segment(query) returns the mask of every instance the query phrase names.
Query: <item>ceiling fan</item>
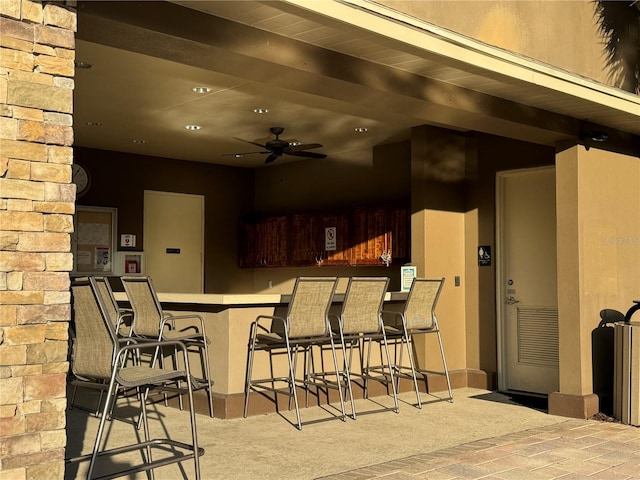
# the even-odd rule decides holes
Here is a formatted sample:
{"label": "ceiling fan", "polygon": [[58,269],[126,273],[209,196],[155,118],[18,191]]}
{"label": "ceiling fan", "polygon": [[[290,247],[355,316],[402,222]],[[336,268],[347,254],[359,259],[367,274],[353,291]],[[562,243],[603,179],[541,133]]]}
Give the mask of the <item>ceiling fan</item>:
{"label": "ceiling fan", "polygon": [[327,155],[313,152],[308,152],[307,150],[324,147],[320,143],[304,144],[294,144],[278,138],[284,131],[284,127],[271,127],[269,130],[276,138],[267,142],[264,145],[256,142],[250,141],[235,137],[234,139],[255,145],[264,149],[261,151],[247,152],[231,154],[224,154],[227,155],[240,156],[250,154],[269,154],[265,161],[266,164],[271,163],[284,154],[285,155],[319,159],[326,158]]}

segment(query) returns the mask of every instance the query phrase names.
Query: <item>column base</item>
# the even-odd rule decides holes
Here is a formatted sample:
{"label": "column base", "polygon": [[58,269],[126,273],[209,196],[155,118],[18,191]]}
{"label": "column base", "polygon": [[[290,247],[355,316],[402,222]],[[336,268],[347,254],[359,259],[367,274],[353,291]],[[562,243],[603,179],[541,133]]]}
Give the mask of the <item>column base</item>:
{"label": "column base", "polygon": [[552,392],[548,397],[548,413],[552,415],[583,419],[587,419],[599,412],[599,400],[596,394],[579,395],[565,394],[558,392]]}

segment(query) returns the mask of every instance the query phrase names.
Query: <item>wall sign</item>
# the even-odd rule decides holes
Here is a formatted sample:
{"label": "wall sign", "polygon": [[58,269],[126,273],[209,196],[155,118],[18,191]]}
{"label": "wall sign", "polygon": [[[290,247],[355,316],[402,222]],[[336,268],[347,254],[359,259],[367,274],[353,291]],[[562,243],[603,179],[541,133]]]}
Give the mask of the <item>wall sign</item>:
{"label": "wall sign", "polygon": [[478,249],[478,265],[481,266],[490,266],[491,264],[491,246],[479,246]]}
{"label": "wall sign", "polygon": [[132,234],[121,234],[121,238],[120,245],[122,247],[135,247],[136,245],[136,235]]}
{"label": "wall sign", "polygon": [[410,291],[413,281],[417,274],[417,266],[401,266],[401,291],[406,292]]}
{"label": "wall sign", "polygon": [[336,231],[336,227],[326,227],[325,230],[325,251],[335,251],[337,248]]}

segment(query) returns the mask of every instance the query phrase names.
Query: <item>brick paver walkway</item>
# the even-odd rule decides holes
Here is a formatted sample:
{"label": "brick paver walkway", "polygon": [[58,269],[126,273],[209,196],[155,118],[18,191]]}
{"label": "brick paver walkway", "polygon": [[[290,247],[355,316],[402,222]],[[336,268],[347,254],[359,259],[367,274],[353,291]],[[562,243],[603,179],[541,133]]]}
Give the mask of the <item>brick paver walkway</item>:
{"label": "brick paver walkway", "polygon": [[[583,479],[640,479],[640,428],[621,424],[596,421],[570,420],[558,424],[482,440],[447,449],[412,456],[398,460],[375,465],[325,477],[322,480],[355,480],[378,479],[390,480],[465,479],[538,480],[560,478],[564,480]],[[386,446],[381,443],[380,448],[402,448],[398,445]]]}

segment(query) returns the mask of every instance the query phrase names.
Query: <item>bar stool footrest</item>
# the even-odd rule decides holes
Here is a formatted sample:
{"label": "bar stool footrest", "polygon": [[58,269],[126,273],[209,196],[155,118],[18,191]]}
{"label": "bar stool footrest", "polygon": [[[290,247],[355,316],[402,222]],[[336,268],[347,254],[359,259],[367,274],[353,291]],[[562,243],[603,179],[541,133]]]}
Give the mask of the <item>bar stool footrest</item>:
{"label": "bar stool footrest", "polygon": [[[112,473],[94,478],[93,480],[103,480],[127,476],[136,473],[146,471],[160,467],[193,459],[195,453],[192,445],[169,439],[153,439],[148,441],[114,448],[97,453],[97,458],[108,456],[112,456],[133,451],[143,450],[149,447],[161,448],[164,446],[168,446],[181,449],[188,453],[179,456],[180,451],[171,457],[155,460],[151,462],[121,471]],[[90,460],[93,454],[87,454],[81,456],[65,459],[65,463],[77,463]],[[198,447],[198,457],[205,455],[204,448]]]}

